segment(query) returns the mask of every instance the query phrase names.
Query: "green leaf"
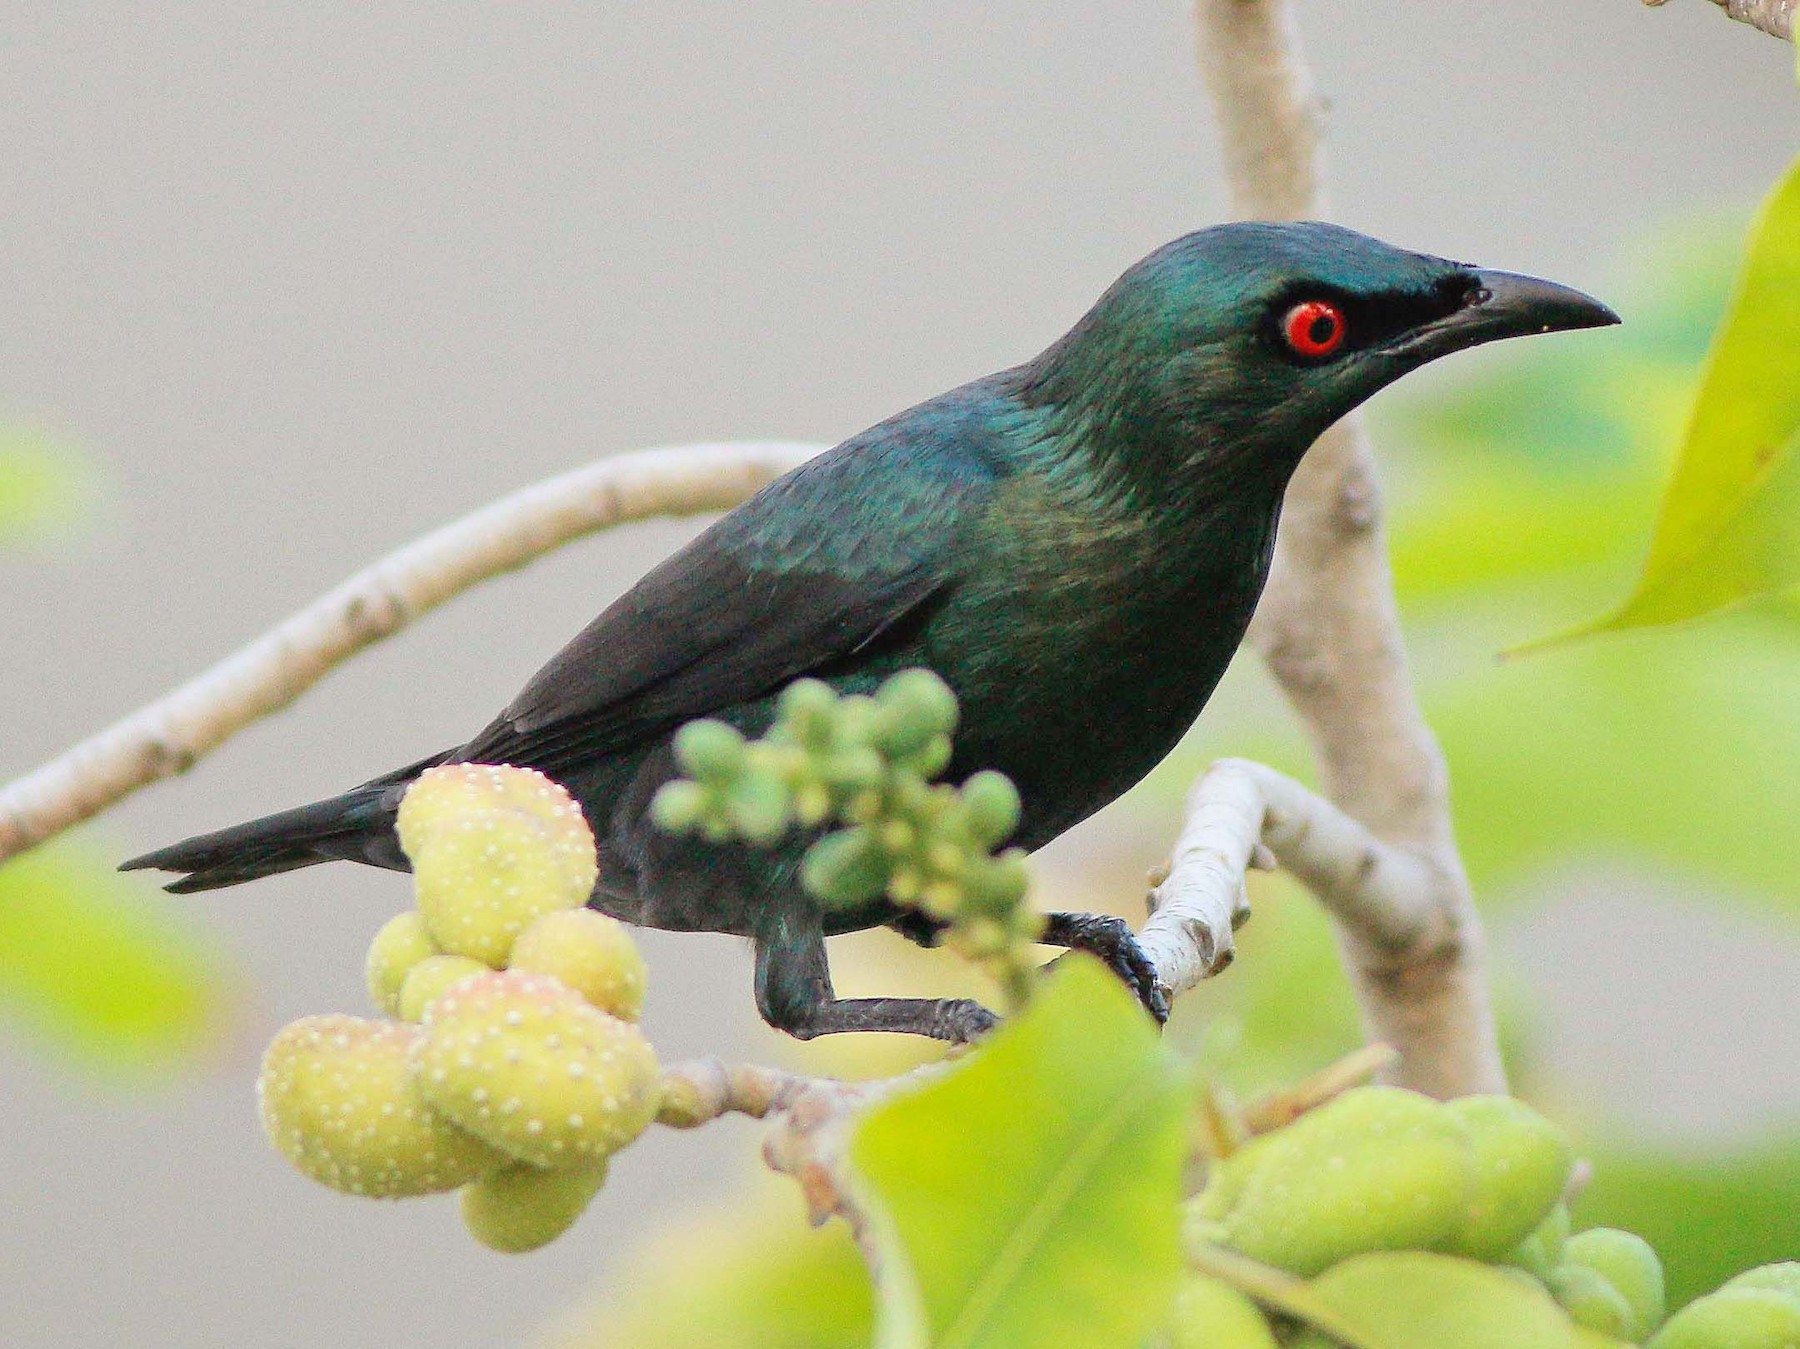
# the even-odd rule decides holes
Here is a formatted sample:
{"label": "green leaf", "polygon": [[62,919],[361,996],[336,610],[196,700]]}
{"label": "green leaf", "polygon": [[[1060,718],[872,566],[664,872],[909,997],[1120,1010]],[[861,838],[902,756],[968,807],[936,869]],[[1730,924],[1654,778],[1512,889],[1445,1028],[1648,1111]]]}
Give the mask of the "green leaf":
{"label": "green leaf", "polygon": [[119,877],[103,863],[66,848],[44,848],[0,866],[0,1011],[19,1021],[48,1046],[89,1069],[138,1078],[171,1069],[217,1042],[230,983],[220,958],[187,923],[176,918],[156,895]]}
{"label": "green leaf", "polygon": [[1615,613],[1566,636],[1665,624],[1691,618],[1800,581],[1800,395],[1800,347],[1793,342],[1792,321],[1800,305],[1800,163],[1796,162],[1777,186],[1752,228],[1747,256],[1732,305],[1711,352],[1642,574],[1634,592]]}
{"label": "green leaf", "polygon": [[1046,980],[1029,1008],[944,1079],[874,1111],[859,1127],[851,1149],[856,1169],[869,1186],[884,1265],[878,1344],[939,1349],[1070,1347],[1135,1349],[1165,1317],[1181,1269],[1176,1221],[1191,1087],[1131,995],[1090,957],[1070,957]]}
{"label": "green leaf", "polygon": [[[1313,1292],[1370,1349],[1594,1349],[1618,1343],[1576,1327],[1543,1287],[1525,1275],[1460,1258],[1420,1252],[1382,1252],[1352,1257],[1313,1280]],[[1333,1342],[1313,1331],[1297,1343],[1307,1349]]]}

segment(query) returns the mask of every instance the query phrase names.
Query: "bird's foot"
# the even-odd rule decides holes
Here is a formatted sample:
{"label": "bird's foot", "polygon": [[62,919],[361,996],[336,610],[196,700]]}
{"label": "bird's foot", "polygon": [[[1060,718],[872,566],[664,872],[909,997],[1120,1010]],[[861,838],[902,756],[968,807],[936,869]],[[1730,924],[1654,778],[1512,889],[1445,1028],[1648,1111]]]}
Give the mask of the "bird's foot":
{"label": "bird's foot", "polygon": [[1052,913],[1047,915],[1046,927],[1040,941],[1086,952],[1099,958],[1132,991],[1159,1026],[1166,1023],[1169,1015],[1169,994],[1155,967],[1144,953],[1135,934],[1124,920],[1113,915],[1072,913]]}
{"label": "bird's foot", "polygon": [[968,1043],[984,1037],[999,1023],[995,1013],[971,999],[862,998],[858,999],[830,999],[773,1025],[798,1039],[809,1040],[828,1034],[878,1032],[914,1034],[952,1043]]}

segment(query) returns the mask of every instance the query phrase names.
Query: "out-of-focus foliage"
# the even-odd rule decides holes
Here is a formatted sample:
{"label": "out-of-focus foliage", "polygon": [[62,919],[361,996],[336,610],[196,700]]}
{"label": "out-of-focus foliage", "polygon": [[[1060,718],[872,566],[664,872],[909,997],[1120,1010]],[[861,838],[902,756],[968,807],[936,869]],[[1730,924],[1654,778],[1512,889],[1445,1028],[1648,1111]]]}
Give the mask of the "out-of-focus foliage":
{"label": "out-of-focus foliage", "polygon": [[[222,954],[143,885],[123,881],[106,861],[78,849],[53,844],[0,866],[0,1016],[24,1026],[33,1040],[75,1064],[111,1077],[144,1080],[164,1074],[218,1040],[231,984]],[[93,496],[88,477],[78,460],[37,432],[0,426],[0,549],[63,542],[86,520]]]}
{"label": "out-of-focus foliage", "polygon": [[1581,1226],[1604,1222],[1639,1233],[1656,1247],[1667,1268],[1671,1309],[1713,1289],[1747,1266],[1800,1256],[1800,1137],[1775,1138],[1754,1149],[1677,1158],[1623,1141],[1590,1149],[1595,1161],[1594,1178],[1573,1209]]}
{"label": "out-of-focus foliage", "polygon": [[31,852],[0,867],[0,1012],[71,1062],[115,1077],[148,1078],[169,1070],[216,1043],[231,986],[218,954],[193,926],[146,902],[141,888],[114,875],[101,860],[67,847],[50,847]]}
{"label": "out-of-focus foliage", "polygon": [[631,1269],[590,1306],[579,1310],[545,1340],[543,1349],[783,1349],[868,1349],[873,1336],[873,1296],[866,1270],[846,1228],[840,1222],[809,1230],[796,1192],[787,1179],[770,1177],[760,1182],[751,1201],[666,1230],[635,1258]]}
{"label": "out-of-focus foliage", "polygon": [[1800,581],[1800,348],[1793,342],[1793,317],[1800,309],[1800,161],[1796,161],[1769,199],[1750,234],[1743,268],[1731,309],[1710,354],[1642,576],[1634,592],[1617,611],[1583,632],[1676,623]]}
{"label": "out-of-focus foliage", "polygon": [[53,447],[42,434],[18,427],[0,426],[0,546],[12,547],[53,542],[64,538],[85,519],[92,495],[90,482],[76,460]]}
{"label": "out-of-focus foliage", "polygon": [[1134,1349],[1157,1323],[1173,1294],[1180,1262],[1175,1221],[1193,1091],[1131,995],[1094,961],[1078,956],[1057,970],[1024,1013],[1007,1023],[976,1057],[935,1083],[881,1107],[860,1124],[850,1155],[869,1184],[886,1283],[877,1342],[886,1349],[1054,1346],[1070,1343],[1069,1308],[1081,1307],[1080,1342],[1095,1349]]}

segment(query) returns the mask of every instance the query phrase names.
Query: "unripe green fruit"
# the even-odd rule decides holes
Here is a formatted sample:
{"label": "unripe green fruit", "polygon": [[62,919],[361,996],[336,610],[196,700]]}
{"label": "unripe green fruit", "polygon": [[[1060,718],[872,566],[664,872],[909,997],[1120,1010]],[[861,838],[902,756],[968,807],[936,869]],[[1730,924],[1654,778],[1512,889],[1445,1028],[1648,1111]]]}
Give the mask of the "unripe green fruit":
{"label": "unripe green fruit", "polygon": [[440,954],[427,957],[409,971],[400,991],[395,1011],[401,1020],[416,1023],[422,1020],[428,1007],[451,986],[462,979],[489,971],[485,964],[465,956]]}
{"label": "unripe green fruit", "polygon": [[852,907],[866,902],[881,894],[888,884],[891,872],[888,855],[876,842],[867,827],[858,826],[830,834],[820,839],[809,848],[802,862],[801,879],[807,891],[828,905],[835,907]]}
{"label": "unripe green fruit", "polygon": [[1462,1225],[1473,1186],[1472,1152],[1464,1125],[1434,1101],[1417,1093],[1389,1087],[1364,1087],[1349,1091],[1272,1133],[1261,1136],[1221,1163],[1213,1183],[1235,1190],[1235,1198],[1217,1215],[1204,1205],[1201,1215],[1223,1222],[1230,1246],[1249,1256],[1308,1277],[1349,1256],[1369,1251],[1432,1249],[1445,1243]]}
{"label": "unripe green fruit", "polygon": [[1016,787],[1004,774],[989,770],[975,773],[961,786],[960,793],[969,833],[978,845],[990,849],[1007,839],[1018,826],[1022,806]]}
{"label": "unripe green fruit", "polygon": [[687,723],[673,737],[673,747],[676,760],[687,774],[703,782],[722,782],[734,776],[743,765],[747,750],[746,738],[733,727],[717,720],[701,720]]}
{"label": "unripe green fruit", "polygon": [[546,1167],[576,1167],[605,1158],[634,1139],[654,1117],[661,1083],[656,1060],[646,1040],[634,1026],[596,1010],[572,989],[545,975],[509,971],[461,981],[431,1006],[409,1063],[415,1088],[439,1113],[518,1160]]}
{"label": "unripe green fruit", "polygon": [[940,677],[927,669],[911,669],[896,674],[885,680],[875,695],[877,710],[876,743],[894,759],[920,752],[934,737],[949,736],[954,730],[959,716],[955,695]]}
{"label": "unripe green fruit", "polygon": [[714,793],[698,783],[684,779],[675,779],[662,785],[652,798],[650,812],[653,822],[659,827],[671,833],[687,833],[699,827],[714,805]]}
{"label": "unripe green fruit", "polygon": [[1186,1279],[1177,1293],[1168,1349],[1277,1349],[1277,1343],[1269,1324],[1254,1302],[1233,1286],[1219,1279],[1197,1275]]}
{"label": "unripe green fruit", "polygon": [[795,681],[784,689],[778,701],[778,716],[803,744],[812,745],[829,738],[838,701],[835,691],[821,680],[807,678]]}
{"label": "unripe green fruit", "polygon": [[1466,1222],[1444,1249],[1488,1262],[1501,1259],[1536,1229],[1563,1194],[1573,1162],[1573,1149],[1566,1133],[1520,1101],[1505,1095],[1478,1095],[1451,1100],[1442,1108],[1466,1127],[1473,1151],[1474,1183]]}
{"label": "unripe green fruit", "polygon": [[789,791],[778,775],[765,767],[748,768],[725,787],[721,800],[724,817],[738,837],[749,843],[766,846],[780,837],[789,824],[791,800]]}
{"label": "unripe green fruit", "polygon": [[460,763],[427,770],[407,791],[396,818],[400,841],[413,867],[419,911],[435,943],[444,951],[476,959],[497,968],[505,964],[514,938],[530,922],[543,913],[585,905],[598,875],[593,838],[579,807],[563,788],[535,770]]}
{"label": "unripe green fruit", "polygon": [[896,766],[915,774],[924,779],[934,779],[947,768],[953,756],[953,743],[949,735],[940,734],[932,736],[916,749],[895,758]]}
{"label": "unripe green fruit", "polygon": [[1568,1263],[1553,1269],[1545,1284],[1576,1324],[1604,1335],[1635,1340],[1640,1337],[1630,1331],[1637,1318],[1624,1295],[1602,1274],[1582,1264]]}
{"label": "unripe green fruit", "polygon": [[636,1021],[642,1011],[646,981],[646,965],[624,924],[592,909],[584,908],[547,914],[525,929],[513,946],[509,969],[548,975],[576,991],[591,1005],[621,1020]]}
{"label": "unripe green fruit", "polygon": [[1757,1267],[1734,1276],[1723,1287],[1727,1289],[1747,1288],[1766,1289],[1784,1293],[1800,1304],[1800,1262],[1786,1261]]}
{"label": "unripe green fruit", "polygon": [[368,989],[377,1008],[391,1015],[397,1014],[401,989],[412,968],[438,951],[421,916],[414,910],[393,917],[377,932],[368,950],[365,969]]}
{"label": "unripe green fruit", "polygon": [[1665,1309],[1664,1273],[1656,1252],[1646,1241],[1632,1233],[1610,1228],[1596,1228],[1569,1237],[1564,1248],[1564,1260],[1570,1265],[1589,1268],[1601,1276],[1621,1295],[1631,1314],[1619,1336],[1636,1342],[1645,1339],[1662,1321]]}
{"label": "unripe green fruit", "polygon": [[468,1230],[480,1243],[502,1253],[523,1253],[538,1249],[564,1233],[577,1220],[605,1182],[607,1168],[605,1161],[581,1169],[547,1170],[519,1163],[486,1173],[461,1191],[461,1213]]}
{"label": "unripe green fruit", "polygon": [[309,1017],[284,1027],[266,1051],[257,1085],[263,1126],[274,1146],[305,1175],[343,1193],[387,1198],[451,1191],[509,1159],[430,1110],[408,1085],[407,1059],[418,1033],[413,1026],[330,1014]]}
{"label": "unripe green fruit", "polygon": [[833,751],[823,762],[821,770],[827,782],[837,791],[847,794],[873,790],[880,785],[884,772],[882,757],[874,750],[865,746],[850,746]]}
{"label": "unripe green fruit", "polygon": [[1720,1290],[1692,1302],[1672,1316],[1647,1344],[1646,1349],[1793,1349],[1800,1344],[1800,1304],[1776,1289],[1740,1287]]}

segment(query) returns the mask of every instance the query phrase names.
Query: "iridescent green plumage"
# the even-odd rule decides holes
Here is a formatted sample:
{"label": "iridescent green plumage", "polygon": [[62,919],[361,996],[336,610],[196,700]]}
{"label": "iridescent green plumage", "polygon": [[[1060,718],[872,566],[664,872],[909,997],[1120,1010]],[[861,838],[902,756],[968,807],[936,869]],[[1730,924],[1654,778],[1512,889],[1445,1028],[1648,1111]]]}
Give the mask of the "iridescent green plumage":
{"label": "iridescent green plumage", "polygon": [[[795,881],[802,841],[765,851],[665,835],[646,820],[649,798],[673,772],[668,737],[687,720],[712,715],[757,732],[769,722],[778,689],[803,674],[861,692],[902,667],[928,666],[954,688],[963,710],[951,778],[992,767],[1014,779],[1025,801],[1018,841],[1035,848],[1117,797],[1166,755],[1197,716],[1242,638],[1268,570],[1282,494],[1304,451],[1328,425],[1395,378],[1440,355],[1495,338],[1616,321],[1602,305],[1563,288],[1405,252],[1331,225],[1244,223],[1188,234],[1132,267],[1069,333],[1032,361],[954,390],[875,426],[768,487],[654,570],[582,633],[473,741],[336,798],[163,849],[127,864],[188,872],[172,890],[208,889],[336,857],[403,869],[391,822],[403,785],[427,764],[468,760],[533,766],[564,783],[583,804],[602,848],[594,907],[647,926],[743,933],[758,943],[758,1004],[769,1021],[800,1036],[852,1029],[906,1030],[961,1039],[989,1023],[972,1003],[833,999],[821,938],[829,931],[888,923],[922,940],[932,933],[885,903],[827,920]],[[1153,974],[1117,921],[1057,914],[1049,937],[1100,949],[1160,1012]],[[1281,323],[1301,301],[1324,301],[1342,322],[1342,344],[1325,356],[1299,354]]]}

